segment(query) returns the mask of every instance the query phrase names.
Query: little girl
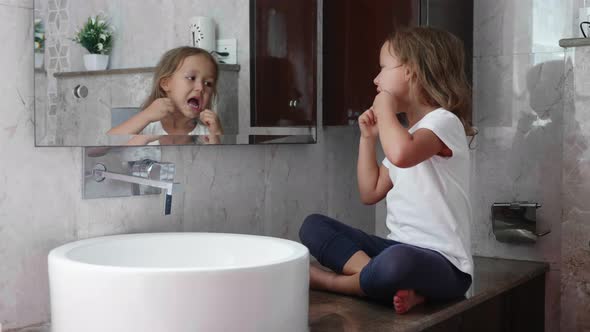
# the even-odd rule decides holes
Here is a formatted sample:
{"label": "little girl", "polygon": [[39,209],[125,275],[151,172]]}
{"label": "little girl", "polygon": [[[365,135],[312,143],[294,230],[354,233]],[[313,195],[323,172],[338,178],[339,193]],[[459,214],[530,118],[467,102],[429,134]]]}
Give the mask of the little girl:
{"label": "little girl", "polygon": [[146,102],[141,106],[143,110],[107,133],[111,135],[143,135],[134,138],[132,144],[140,144],[142,139],[148,142],[159,135],[206,135],[209,141],[218,139],[223,133],[218,116],[210,109],[212,100],[216,93],[216,85],[218,77],[218,66],[216,60],[205,50],[192,47],[179,47],[166,52],[162,57],[155,70],[152,91]]}
{"label": "little girl", "polygon": [[[385,41],[380,54],[380,72],[374,80],[378,93],[371,108],[358,117],[361,134],[357,169],[359,192],[364,204],[374,204],[386,197],[387,209],[386,224],[390,231],[387,239],[367,234],[330,218],[317,214],[307,217],[300,230],[300,238],[320,264],[334,271],[329,271],[314,266],[310,266],[310,284],[311,288],[353,295],[364,296],[393,305],[397,313],[404,313],[425,300],[448,300],[464,296],[472,282],[473,266],[470,244],[471,207],[468,193],[470,165],[466,134],[473,134],[464,117],[470,110],[470,90],[464,70],[465,59],[462,42],[450,33],[430,28],[418,27],[395,32]],[[375,151],[378,138],[386,156],[380,167],[377,163]],[[406,113],[409,129],[404,128],[395,115]]]}

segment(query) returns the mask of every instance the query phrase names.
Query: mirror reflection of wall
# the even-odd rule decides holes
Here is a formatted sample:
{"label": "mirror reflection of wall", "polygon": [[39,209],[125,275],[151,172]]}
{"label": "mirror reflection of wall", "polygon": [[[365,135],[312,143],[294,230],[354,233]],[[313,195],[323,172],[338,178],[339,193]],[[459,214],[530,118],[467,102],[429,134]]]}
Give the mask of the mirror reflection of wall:
{"label": "mirror reflection of wall", "polygon": [[287,1],[281,0],[255,0],[256,30],[255,60],[255,78],[253,96],[253,109],[251,123],[254,131],[259,127],[287,127],[303,129],[316,126],[317,84],[317,52],[318,0]]}

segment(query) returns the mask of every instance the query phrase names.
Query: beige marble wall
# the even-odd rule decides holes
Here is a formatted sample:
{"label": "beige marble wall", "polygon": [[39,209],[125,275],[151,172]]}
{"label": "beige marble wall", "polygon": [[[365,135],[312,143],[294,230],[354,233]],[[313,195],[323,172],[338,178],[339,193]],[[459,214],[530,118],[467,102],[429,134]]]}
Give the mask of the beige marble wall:
{"label": "beige marble wall", "polygon": [[[475,167],[472,176],[475,220],[473,238],[475,255],[546,261],[552,265],[547,279],[546,326],[548,331],[581,331],[589,328],[581,323],[581,313],[588,313],[588,284],[581,283],[584,277],[581,267],[574,268],[580,261],[581,253],[585,251],[587,258],[589,237],[583,244],[582,227],[579,222],[583,217],[582,205],[575,205],[583,195],[576,188],[588,188],[583,176],[570,180],[572,173],[566,170],[573,161],[567,139],[571,134],[571,111],[567,110],[567,97],[563,93],[568,71],[564,71],[564,52],[558,45],[559,38],[579,37],[578,10],[586,0],[554,0],[498,1],[476,0],[475,21],[475,54],[474,119],[481,132],[475,154]],[[530,200],[544,204],[537,212],[541,228],[551,229],[552,233],[542,239],[534,246],[521,246],[502,244],[496,241],[491,231],[489,208],[494,201]],[[576,241],[570,241],[571,231],[578,231]],[[577,256],[578,260],[571,261],[569,256]],[[575,133],[574,137],[582,138],[585,136]],[[573,183],[582,184],[572,188]]]}
{"label": "beige marble wall", "polygon": [[562,331],[590,331],[590,210],[587,205],[590,194],[590,85],[588,79],[590,75],[590,46],[566,49],[566,70],[567,74],[565,88],[563,154],[563,209],[561,250],[562,254],[561,274],[562,294],[561,300],[562,314],[561,325]]}
{"label": "beige marble wall", "polygon": [[[529,260],[542,260],[551,263],[551,270],[547,279],[546,327],[548,331],[559,331],[560,307],[555,305],[560,300],[561,222],[562,199],[561,190],[561,159],[563,127],[563,51],[558,45],[559,39],[569,37],[574,33],[571,21],[576,4],[573,0],[551,0],[499,1],[475,0],[474,121],[480,132],[474,157],[474,167],[472,177],[472,192],[474,213],[475,217],[472,238],[474,253],[478,255]],[[534,201],[543,205],[537,214],[539,224],[542,229],[550,229],[552,233],[540,239],[534,246],[522,246],[500,243],[495,240],[491,227],[490,207],[494,202],[517,201],[522,200]]]}

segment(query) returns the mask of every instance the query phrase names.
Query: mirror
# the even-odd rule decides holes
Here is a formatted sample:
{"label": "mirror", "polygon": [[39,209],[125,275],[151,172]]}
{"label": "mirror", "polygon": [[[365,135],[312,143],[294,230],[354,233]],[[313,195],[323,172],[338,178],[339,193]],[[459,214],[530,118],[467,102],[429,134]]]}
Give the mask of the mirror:
{"label": "mirror", "polygon": [[[35,30],[35,146],[118,146],[127,145],[315,143],[317,135],[317,58],[318,0],[291,1],[287,0],[215,0],[162,2],[154,0],[141,1],[95,0],[82,4],[64,0],[34,0]],[[169,56],[174,50],[201,48],[207,52],[173,58]],[[179,88],[183,80],[192,82],[188,89]],[[159,88],[165,95],[155,96],[154,91]],[[217,71],[211,63],[211,57],[217,62]]]}

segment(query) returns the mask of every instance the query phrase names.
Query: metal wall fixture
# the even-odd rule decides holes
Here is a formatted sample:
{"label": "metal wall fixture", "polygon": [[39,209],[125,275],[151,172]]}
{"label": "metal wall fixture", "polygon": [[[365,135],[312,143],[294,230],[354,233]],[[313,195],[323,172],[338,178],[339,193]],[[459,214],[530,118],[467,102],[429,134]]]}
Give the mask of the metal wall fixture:
{"label": "metal wall fixture", "polygon": [[493,232],[497,240],[501,242],[519,244],[535,244],[539,238],[550,233],[550,230],[538,231],[538,224],[536,218],[536,210],[542,206],[538,203],[524,202],[513,202],[509,203],[494,203],[491,208]]}
{"label": "metal wall fixture", "polygon": [[164,215],[170,215],[173,194],[184,191],[182,185],[174,182],[175,168],[174,163],[159,162],[161,154],[159,147],[142,147],[136,148],[125,147],[121,148],[83,148],[84,168],[84,179],[83,198],[86,199],[161,194],[161,189],[165,189],[164,204]]}
{"label": "metal wall fixture", "polygon": [[74,89],[73,91],[74,97],[78,99],[85,98],[88,96],[89,91],[87,87],[83,85],[77,85]]}

